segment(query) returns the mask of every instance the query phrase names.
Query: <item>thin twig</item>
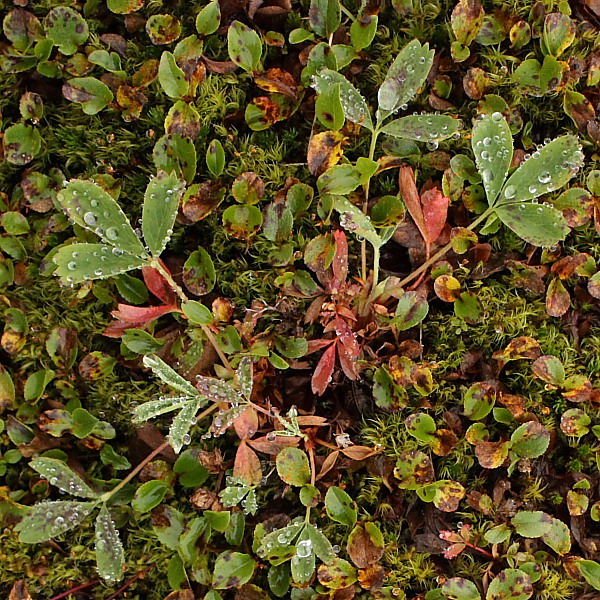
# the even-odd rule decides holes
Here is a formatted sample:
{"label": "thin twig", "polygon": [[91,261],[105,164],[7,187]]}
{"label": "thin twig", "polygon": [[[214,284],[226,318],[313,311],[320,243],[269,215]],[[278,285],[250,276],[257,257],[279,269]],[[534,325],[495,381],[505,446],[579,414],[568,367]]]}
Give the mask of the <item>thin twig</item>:
{"label": "thin twig", "polygon": [[93,580],[91,581],[80,585],[76,587],[61,593],[51,598],[50,600],[59,600],[84,589],[91,587],[98,584],[100,580]]}
{"label": "thin twig", "polygon": [[154,567],[154,563],[153,563],[142,571],[138,573],[132,578],[129,580],[120,588],[105,600],[113,600],[120,595],[136,581],[142,578]]}

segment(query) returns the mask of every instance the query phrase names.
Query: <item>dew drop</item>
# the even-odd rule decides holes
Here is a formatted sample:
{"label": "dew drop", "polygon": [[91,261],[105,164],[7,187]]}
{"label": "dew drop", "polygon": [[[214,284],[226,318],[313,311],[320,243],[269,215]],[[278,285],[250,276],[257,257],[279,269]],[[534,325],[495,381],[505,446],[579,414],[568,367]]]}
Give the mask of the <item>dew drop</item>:
{"label": "dew drop", "polygon": [[114,227],[108,227],[106,231],[106,238],[113,241],[117,239],[118,237],[118,230]]}
{"label": "dew drop", "polygon": [[516,193],[516,188],[514,185],[510,185],[508,186],[507,186],[504,192],[504,194],[505,198],[509,199],[509,200],[515,197]]}
{"label": "dew drop", "polygon": [[547,171],[542,171],[538,176],[538,181],[543,184],[547,184],[551,179],[551,174]]}
{"label": "dew drop", "polygon": [[492,119],[497,122],[501,120],[502,118],[502,114],[499,112],[494,112],[492,115]]}
{"label": "dew drop", "polygon": [[76,262],[72,261],[68,263],[67,268],[72,271],[75,270],[77,265]]}
{"label": "dew drop", "polygon": [[86,212],[83,217],[84,221],[87,225],[92,226],[96,224],[97,220],[97,216],[92,212]]}

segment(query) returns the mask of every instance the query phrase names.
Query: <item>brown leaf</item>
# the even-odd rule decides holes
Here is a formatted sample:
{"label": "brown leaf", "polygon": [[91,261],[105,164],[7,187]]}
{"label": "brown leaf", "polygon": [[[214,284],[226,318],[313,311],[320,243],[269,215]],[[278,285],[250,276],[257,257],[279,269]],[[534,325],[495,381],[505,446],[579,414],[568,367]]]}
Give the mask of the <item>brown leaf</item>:
{"label": "brown leaf", "polygon": [[504,463],[508,456],[509,444],[503,441],[495,442],[490,442],[484,441],[482,442],[478,442],[475,447],[475,453],[481,466],[487,469],[494,469],[500,467]]}
{"label": "brown leaf", "polygon": [[533,338],[526,336],[523,336],[513,339],[504,350],[497,351],[491,356],[496,360],[502,361],[504,363],[515,360],[522,359],[527,359],[534,360],[541,355],[541,348],[538,342]]}
{"label": "brown leaf", "polygon": [[566,313],[570,307],[571,299],[569,293],[564,286],[562,282],[559,278],[554,278],[550,283],[547,290],[546,299],[546,308],[549,315],[553,317],[560,317]]}
{"label": "brown leaf", "polygon": [[251,438],[256,432],[258,428],[258,415],[255,409],[250,406],[248,406],[237,416],[233,423],[233,425],[238,436],[242,439]]}
{"label": "brown leaf", "polygon": [[24,580],[20,580],[15,582],[9,594],[8,600],[31,600],[31,596],[28,591],[26,584]]}
{"label": "brown leaf", "polygon": [[[350,534],[347,546],[347,551],[353,563],[360,569],[365,569],[379,561],[383,556],[385,547],[370,530],[377,529],[373,523],[357,524]],[[381,535],[378,530],[374,533]]]}
{"label": "brown leaf", "polygon": [[456,301],[460,295],[461,291],[460,283],[454,276],[447,274],[445,274],[438,277],[434,280],[434,290],[436,294],[442,301],[450,303]]}
{"label": "brown leaf", "polygon": [[269,92],[281,93],[295,100],[298,94],[298,87],[294,78],[290,73],[279,68],[272,68],[264,73],[255,76],[254,80],[257,86],[262,89]]}
{"label": "brown leaf", "polygon": [[382,587],[385,580],[385,569],[380,565],[373,565],[367,568],[359,570],[358,575],[358,581],[362,588],[366,590],[378,590]]}

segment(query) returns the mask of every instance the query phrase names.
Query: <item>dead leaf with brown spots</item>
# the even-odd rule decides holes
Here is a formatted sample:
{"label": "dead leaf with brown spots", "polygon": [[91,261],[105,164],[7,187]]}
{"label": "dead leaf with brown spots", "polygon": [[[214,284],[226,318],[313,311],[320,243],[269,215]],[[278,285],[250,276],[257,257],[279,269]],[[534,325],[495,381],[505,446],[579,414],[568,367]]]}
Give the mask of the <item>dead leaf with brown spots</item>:
{"label": "dead leaf with brown spots", "polygon": [[26,583],[23,579],[15,582],[9,594],[8,600],[31,600],[31,596],[27,589]]}
{"label": "dead leaf with brown spots", "polygon": [[378,590],[382,588],[385,581],[385,569],[380,565],[372,565],[365,569],[360,569],[358,572],[358,581],[361,587],[366,590]]}
{"label": "dead leaf with brown spots", "polygon": [[194,223],[203,219],[213,212],[220,204],[223,200],[225,195],[225,188],[217,181],[208,181],[200,184],[194,184],[188,188],[182,201],[181,210],[184,218],[190,223]]}
{"label": "dead leaf with brown spots", "polygon": [[491,357],[503,363],[507,363],[514,360],[527,359],[534,360],[541,355],[541,348],[538,342],[533,338],[526,336],[521,336],[511,341],[505,349],[494,352],[493,356]]}
{"label": "dead leaf with brown spots", "polygon": [[509,443],[504,441],[493,442],[485,441],[480,441],[475,446],[475,453],[480,465],[486,469],[496,469],[503,465],[508,456],[509,447]]}
{"label": "dead leaf with brown spots", "polygon": [[298,86],[294,78],[290,73],[279,68],[272,68],[263,73],[255,76],[254,81],[258,87],[266,91],[280,93],[290,97],[295,101],[298,96]]}
{"label": "dead leaf with brown spots", "polygon": [[441,275],[434,280],[434,290],[436,294],[442,301],[450,303],[453,302],[459,298],[461,291],[461,286],[459,281],[451,275],[445,274],[446,275]]}
{"label": "dead leaf with brown spots", "polygon": [[376,563],[382,558],[385,548],[384,540],[380,530],[375,523],[368,522],[356,525],[349,536],[347,546],[347,551],[353,563],[360,569],[365,569]]}
{"label": "dead leaf with brown spots", "polygon": [[342,144],[346,138],[340,132],[330,131],[314,134],[309,141],[307,160],[309,170],[313,176],[317,177],[333,166],[337,164],[343,155]]}

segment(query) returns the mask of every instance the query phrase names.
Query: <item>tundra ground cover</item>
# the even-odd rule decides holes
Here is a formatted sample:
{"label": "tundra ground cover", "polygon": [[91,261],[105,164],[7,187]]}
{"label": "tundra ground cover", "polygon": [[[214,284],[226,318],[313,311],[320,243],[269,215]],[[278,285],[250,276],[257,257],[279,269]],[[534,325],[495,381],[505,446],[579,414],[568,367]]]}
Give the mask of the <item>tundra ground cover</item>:
{"label": "tundra ground cover", "polygon": [[388,598],[436,600],[593,599],[600,593],[599,253],[599,7],[593,2],[353,2],[97,0],[83,2],[4,0],[1,69],[0,305],[4,319],[0,356],[0,590],[12,599],[70,597],[235,600]]}

